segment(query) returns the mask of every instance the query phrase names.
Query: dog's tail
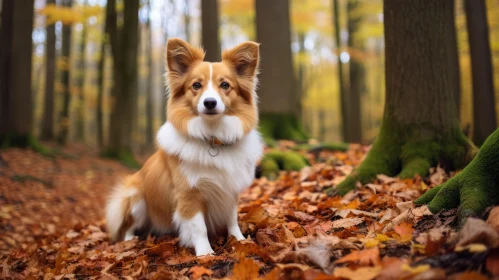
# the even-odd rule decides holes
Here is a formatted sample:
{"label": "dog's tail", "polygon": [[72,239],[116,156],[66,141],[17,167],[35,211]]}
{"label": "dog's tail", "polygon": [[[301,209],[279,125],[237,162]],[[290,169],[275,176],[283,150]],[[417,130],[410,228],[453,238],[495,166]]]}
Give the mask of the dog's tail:
{"label": "dog's tail", "polygon": [[106,210],[106,224],[108,232],[112,241],[119,241],[132,239],[134,235],[134,231],[145,227],[149,222],[145,202],[139,189],[133,185],[118,184],[113,190],[108,200]]}

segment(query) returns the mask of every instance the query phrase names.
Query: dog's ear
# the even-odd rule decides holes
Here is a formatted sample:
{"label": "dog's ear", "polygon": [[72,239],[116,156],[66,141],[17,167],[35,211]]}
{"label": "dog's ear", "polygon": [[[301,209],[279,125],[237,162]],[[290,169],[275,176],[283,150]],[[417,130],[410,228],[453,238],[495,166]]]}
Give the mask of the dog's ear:
{"label": "dog's ear", "polygon": [[231,49],[223,52],[222,57],[222,61],[228,62],[229,64],[233,66],[238,76],[246,78],[252,78],[258,74],[259,54],[259,44],[254,42],[249,41],[238,45]]}
{"label": "dog's ear", "polygon": [[195,62],[202,61],[204,57],[204,53],[201,49],[193,47],[186,42],[180,39],[176,38],[172,38],[167,41],[166,54],[166,62],[168,73],[179,77],[183,75],[188,71],[190,66]]}

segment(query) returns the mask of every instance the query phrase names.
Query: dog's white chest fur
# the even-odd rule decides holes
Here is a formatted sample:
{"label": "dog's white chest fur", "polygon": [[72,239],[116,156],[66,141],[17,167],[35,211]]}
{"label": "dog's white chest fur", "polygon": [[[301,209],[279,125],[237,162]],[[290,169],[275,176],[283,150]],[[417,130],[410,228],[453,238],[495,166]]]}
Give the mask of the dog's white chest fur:
{"label": "dog's white chest fur", "polygon": [[259,134],[255,129],[231,146],[217,147],[219,151],[216,156],[212,156],[208,151],[210,147],[206,141],[186,137],[182,135],[175,129],[171,123],[167,122],[160,129],[157,136],[157,140],[160,147],[170,154],[177,155],[181,160],[181,168],[190,185],[194,187],[202,180],[206,180],[216,185],[230,193],[239,193],[251,184],[254,177],[256,163],[261,156],[263,151],[263,145]]}

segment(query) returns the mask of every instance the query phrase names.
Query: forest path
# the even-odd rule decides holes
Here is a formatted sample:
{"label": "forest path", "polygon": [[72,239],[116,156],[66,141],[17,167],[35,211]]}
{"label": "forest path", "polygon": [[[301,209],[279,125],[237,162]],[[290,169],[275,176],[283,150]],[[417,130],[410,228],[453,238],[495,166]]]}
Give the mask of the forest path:
{"label": "forest path", "polygon": [[[354,145],[346,152],[322,152],[318,155],[306,154],[312,165],[297,172],[282,173],[276,181],[269,181],[265,178],[256,179],[251,187],[241,195],[239,210],[239,224],[247,240],[238,242],[223,235],[210,240],[216,255],[202,258],[193,257],[193,250],[179,246],[178,239],[170,236],[150,237],[143,241],[134,240],[110,244],[106,233],[103,212],[106,195],[118,179],[133,171],[116,162],[100,158],[88,147],[72,144],[61,155],[51,159],[28,150],[12,149],[0,151],[0,278],[18,279],[35,278],[75,279],[88,278],[119,279],[117,277],[165,279],[231,278],[239,279],[365,279],[446,279],[449,275],[478,280],[499,272],[499,253],[489,241],[498,240],[499,233],[493,229],[494,225],[499,229],[499,213],[491,225],[477,219],[459,239],[467,238],[474,245],[456,248],[456,209],[432,215],[426,207],[415,207],[412,201],[424,192],[448,179],[449,175],[439,168],[433,169],[431,177],[401,180],[380,175],[375,182],[357,188],[343,197],[328,197],[324,191],[344,179],[363,158],[369,148]],[[294,143],[284,141],[279,144],[285,149]]]}
{"label": "forest path", "polygon": [[66,233],[69,229],[81,227],[91,222],[96,223],[104,218],[104,204],[107,193],[119,177],[133,171],[115,161],[99,158],[95,150],[80,144],[72,144],[62,150],[62,154],[52,158],[44,156],[30,150],[14,148],[0,151],[0,258],[5,257],[12,248],[22,248],[27,249],[31,246],[47,244],[56,236]]}

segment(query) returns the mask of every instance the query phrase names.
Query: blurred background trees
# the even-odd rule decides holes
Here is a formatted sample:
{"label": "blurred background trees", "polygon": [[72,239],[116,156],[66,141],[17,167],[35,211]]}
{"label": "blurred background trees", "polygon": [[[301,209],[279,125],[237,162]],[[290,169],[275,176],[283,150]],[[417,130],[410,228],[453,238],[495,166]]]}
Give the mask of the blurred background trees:
{"label": "blurred background trees", "polygon": [[[165,120],[164,45],[168,37],[180,37],[195,45],[204,45],[208,60],[219,60],[221,50],[248,40],[260,41],[262,54],[259,96],[263,131],[269,142],[274,138],[286,138],[305,141],[309,137],[328,142],[337,141],[372,143],[379,131],[383,114],[385,91],[383,4],[381,0],[364,1],[352,0],[285,0],[279,1],[235,0],[37,0],[19,2],[2,0],[0,41],[5,42],[1,48],[0,103],[0,143],[29,145],[33,139],[58,140],[61,145],[74,140],[97,147],[106,154],[126,160],[131,158],[132,151],[152,149],[155,132]],[[496,128],[499,91],[499,1],[454,0],[452,8],[446,10],[455,21],[455,29],[449,29],[448,51],[458,59],[450,59],[446,69],[454,82],[452,86],[461,127],[478,145]]]}

